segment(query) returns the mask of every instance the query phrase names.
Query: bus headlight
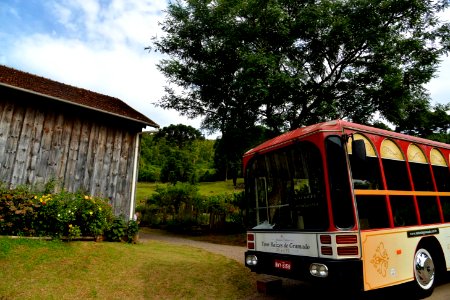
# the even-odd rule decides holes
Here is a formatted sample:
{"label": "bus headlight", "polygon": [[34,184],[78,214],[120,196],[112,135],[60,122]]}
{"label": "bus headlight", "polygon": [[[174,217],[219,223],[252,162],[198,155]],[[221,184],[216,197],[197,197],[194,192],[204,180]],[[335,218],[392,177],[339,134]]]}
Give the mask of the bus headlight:
{"label": "bus headlight", "polygon": [[257,255],[247,255],[246,258],[246,264],[250,266],[254,266],[257,265],[258,260],[256,256]]}
{"label": "bus headlight", "polygon": [[310,274],[316,277],[321,277],[323,278],[328,276],[328,269],[326,265],[317,263],[313,263],[312,265],[311,263],[309,270],[310,270]]}

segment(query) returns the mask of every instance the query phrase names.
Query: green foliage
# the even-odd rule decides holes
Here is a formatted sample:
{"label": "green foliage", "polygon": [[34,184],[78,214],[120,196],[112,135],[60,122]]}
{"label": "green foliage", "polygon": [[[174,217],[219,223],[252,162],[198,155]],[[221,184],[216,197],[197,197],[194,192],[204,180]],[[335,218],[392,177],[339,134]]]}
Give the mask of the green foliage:
{"label": "green foliage", "polygon": [[176,183],[175,185],[157,186],[156,193],[149,198],[147,204],[151,205],[153,204],[164,209],[162,211],[164,219],[166,214],[170,214],[176,219],[180,220],[187,216],[191,216],[193,211],[194,207],[198,207],[199,198],[198,189],[197,185],[192,185],[188,183]]}
{"label": "green foliage", "polygon": [[431,107],[426,101],[416,101],[407,107],[404,112],[404,117],[396,128],[396,131],[412,135],[448,143],[450,139],[449,133],[450,127],[450,117],[447,112],[450,110],[450,104],[443,105],[441,104]]}
{"label": "green foliage", "polygon": [[92,236],[96,237],[103,234],[108,228],[113,218],[112,208],[107,199],[86,195],[83,193],[69,193],[64,191],[54,194],[33,192],[29,189],[22,187],[8,190],[6,189],[0,189],[0,234],[5,235],[42,236],[46,236],[59,237],[66,236],[72,239],[81,236]]}
{"label": "green foliage", "polygon": [[231,223],[234,231],[243,229],[242,224],[242,201],[241,196],[242,192],[238,193],[232,192],[222,192],[211,195],[201,195],[199,192],[199,186],[185,183],[178,183],[174,185],[157,186],[155,193],[148,198],[147,203],[136,210],[142,214],[141,222],[147,226],[167,226],[168,230],[179,231],[188,231],[198,227],[204,228],[205,226],[213,230],[225,230]]}
{"label": "green foliage", "polygon": [[107,240],[110,241],[116,242],[121,241],[125,234],[127,226],[125,220],[121,217],[115,217],[110,227],[106,232],[105,235]]}
{"label": "green foliage", "polygon": [[152,161],[148,162],[146,163],[148,164],[141,163],[141,165],[139,171],[139,180],[145,182],[155,182],[160,180],[161,168],[157,166],[151,165]]}
{"label": "green foliage", "polygon": [[170,55],[170,59],[163,59],[158,66],[169,82],[186,88],[178,94],[170,87],[166,88],[167,93],[158,104],[165,108],[172,108],[192,117],[205,116],[204,125],[221,130],[226,122],[263,122],[267,127],[277,131],[344,115],[356,121],[367,121],[375,111],[379,110],[386,119],[395,123],[404,107],[410,100],[424,97],[422,85],[430,80],[439,62],[439,56],[448,52],[449,23],[438,23],[438,14],[449,6],[448,1],[371,0],[361,1],[263,1],[257,0],[242,2],[223,1],[210,6],[210,1],[170,2],[162,29],[168,34],[156,37],[153,45],[157,51]]}
{"label": "green foliage", "polygon": [[205,140],[201,132],[191,126],[181,124],[175,125],[172,124],[167,127],[164,127],[155,134],[154,139],[157,140],[164,138],[170,145],[175,146],[182,148],[186,145],[191,143],[196,140]]}
{"label": "green foliage", "polygon": [[161,217],[164,211],[165,210],[161,207],[155,204],[149,204],[147,203],[136,207],[136,212],[139,212],[141,215],[140,222],[145,226],[159,225],[162,224],[162,217]]}
{"label": "green foliage", "polygon": [[116,242],[125,241],[129,243],[135,242],[135,238],[139,231],[139,225],[138,221],[134,220],[125,221],[122,215],[118,217],[115,217],[108,229],[105,233],[105,236],[108,241]]}
{"label": "green foliage", "polygon": [[273,135],[306,125],[337,118],[346,118],[355,122],[369,124],[377,111],[387,121],[404,129],[404,121],[418,102],[429,103],[429,96],[423,86],[434,76],[440,62],[440,56],[449,53],[450,24],[440,19],[440,13],[449,7],[449,1],[371,0],[345,1],[341,0],[305,1],[291,0],[209,1],[169,1],[166,17],[160,26],[166,34],[156,36],[149,48],[169,56],[160,61],[158,68],[167,79],[166,94],[156,103],[163,108],[176,110],[189,117],[202,117],[202,128],[212,131],[221,131],[223,140],[217,159],[221,174],[226,174],[229,169],[255,141],[250,140],[256,135],[249,134],[258,125],[263,125]]}
{"label": "green foliage", "polygon": [[76,225],[69,224],[68,237],[69,240],[75,239],[81,237],[82,233],[80,227]]}
{"label": "green foliage", "polygon": [[177,181],[195,183],[200,179],[204,179],[207,171],[213,169],[214,141],[204,139],[196,129],[190,127],[194,133],[190,133],[190,131],[174,131],[174,127],[180,129],[180,125],[171,125],[155,135],[147,134],[142,135],[139,175],[139,181],[156,182],[169,182],[175,184]]}
{"label": "green foliage", "polygon": [[200,169],[199,172],[200,174],[198,182],[211,182],[216,181],[218,180],[218,176],[216,170],[217,169]]}
{"label": "green foliage", "polygon": [[168,158],[161,170],[160,178],[161,182],[169,182],[174,184],[178,181],[185,182],[189,182],[194,174],[194,169],[193,162],[191,158],[191,153],[177,149],[168,149]]}
{"label": "green foliage", "polygon": [[139,232],[139,222],[135,220],[129,220],[127,226],[126,230],[127,242],[131,243],[136,240],[135,239],[137,235]]}

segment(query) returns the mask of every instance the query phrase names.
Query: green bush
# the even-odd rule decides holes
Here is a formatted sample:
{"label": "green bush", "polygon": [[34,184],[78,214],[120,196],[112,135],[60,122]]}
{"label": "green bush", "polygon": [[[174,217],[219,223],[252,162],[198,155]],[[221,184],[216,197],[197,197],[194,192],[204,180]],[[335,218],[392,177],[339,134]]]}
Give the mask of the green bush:
{"label": "green bush", "polygon": [[127,242],[132,243],[139,231],[139,226],[138,222],[134,220],[129,220],[127,223],[123,217],[115,217],[109,229],[105,232],[105,236],[108,241],[118,242],[123,241]]}
{"label": "green bush", "polygon": [[126,228],[126,223],[124,219],[120,217],[116,217],[113,221],[109,229],[106,231],[105,236],[108,241],[112,241],[116,242],[121,241],[124,236],[125,236]]}
{"label": "green bush", "polygon": [[171,231],[183,232],[190,231],[194,228],[208,228],[208,231],[227,232],[233,233],[244,231],[242,209],[244,201],[243,192],[239,193],[224,193],[206,196],[200,194],[198,185],[178,182],[174,185],[157,186],[154,193],[148,198],[145,204],[140,206],[136,209],[141,215],[141,224],[152,227],[163,227]]}
{"label": "green bush", "polygon": [[127,242],[131,243],[135,241],[136,236],[138,235],[139,229],[139,225],[138,221],[133,220],[129,220],[127,226],[126,232],[127,238]]}
{"label": "green bush", "polygon": [[218,179],[218,174],[216,173],[216,169],[205,169],[207,170],[202,169],[200,171],[199,169],[199,174],[202,174],[199,177],[199,182],[210,182],[217,181]]}
{"label": "green bush", "polygon": [[7,235],[34,236],[44,236],[59,237],[66,236],[70,238],[75,238],[81,236],[91,236],[96,237],[104,234],[110,227],[114,217],[111,206],[107,199],[86,195],[80,192],[78,193],[61,192],[56,194],[46,193],[36,193],[24,187],[20,187],[15,189],[7,189],[1,186],[0,191],[0,235]]}
{"label": "green bush", "polygon": [[150,165],[143,165],[139,170],[138,179],[139,181],[148,182],[155,182],[160,180],[161,167],[158,167]]}
{"label": "green bush", "polygon": [[146,205],[141,205],[136,207],[136,212],[140,214],[140,222],[141,226],[152,226],[161,224],[162,216],[161,210],[159,206],[155,204],[144,204]]}

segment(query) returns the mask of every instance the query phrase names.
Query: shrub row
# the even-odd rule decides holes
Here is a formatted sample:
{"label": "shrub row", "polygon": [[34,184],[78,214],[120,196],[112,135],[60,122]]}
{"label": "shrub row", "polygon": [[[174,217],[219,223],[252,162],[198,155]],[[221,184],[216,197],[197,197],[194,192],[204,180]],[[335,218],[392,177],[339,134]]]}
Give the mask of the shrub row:
{"label": "shrub row", "polygon": [[144,205],[138,206],[135,210],[141,214],[141,221],[145,226],[154,227],[163,227],[173,231],[182,232],[196,230],[201,227],[203,231],[207,230],[211,232],[238,233],[245,231],[243,216],[244,192],[226,193],[208,196],[201,196],[198,190],[198,186],[187,183],[181,183],[179,182],[174,185],[157,186],[154,194],[149,197]]}
{"label": "shrub row", "polygon": [[109,199],[90,196],[81,192],[75,193],[64,192],[56,193],[37,193],[26,187],[20,187],[13,189],[7,189],[1,186],[0,191],[0,234],[5,235],[50,237],[74,239],[82,237],[92,237],[97,238],[103,236],[112,241],[126,239],[132,241],[130,237],[138,233],[138,226],[136,221],[126,221],[121,217],[114,216]]}

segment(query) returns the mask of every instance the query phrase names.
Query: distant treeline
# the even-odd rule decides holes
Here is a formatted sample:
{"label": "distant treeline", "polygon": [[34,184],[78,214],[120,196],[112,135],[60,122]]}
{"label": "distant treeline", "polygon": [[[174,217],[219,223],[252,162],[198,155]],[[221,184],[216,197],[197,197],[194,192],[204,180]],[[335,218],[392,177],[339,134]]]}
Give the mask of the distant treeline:
{"label": "distant treeline", "polygon": [[215,140],[208,140],[203,137],[200,131],[190,126],[178,124],[165,127],[156,133],[144,133],[141,140],[140,163],[138,180],[148,182],[186,182],[193,183],[207,181],[215,181],[220,179],[219,175],[216,171],[216,167],[214,161],[214,150]]}

